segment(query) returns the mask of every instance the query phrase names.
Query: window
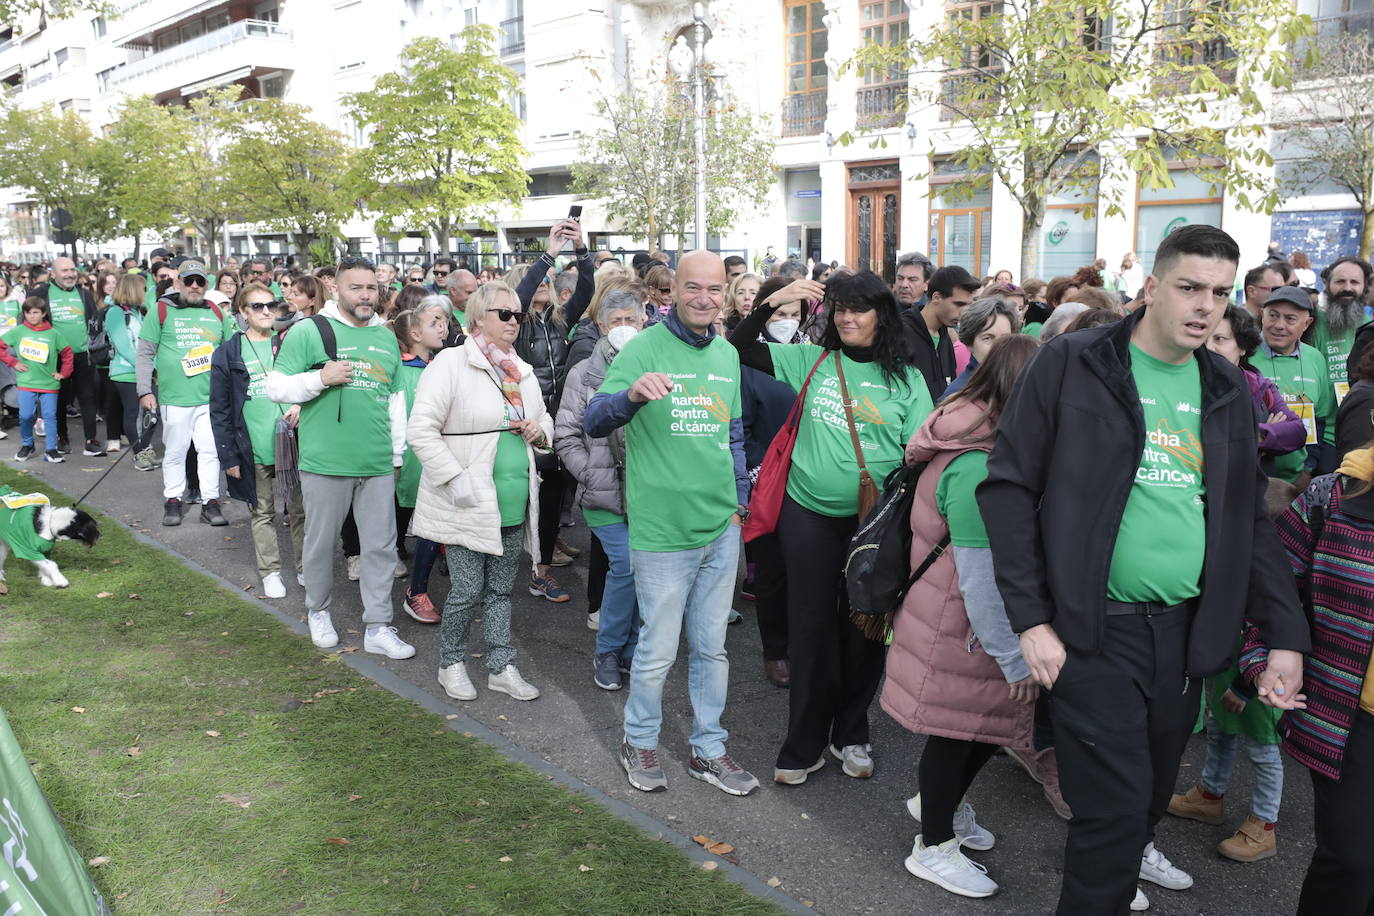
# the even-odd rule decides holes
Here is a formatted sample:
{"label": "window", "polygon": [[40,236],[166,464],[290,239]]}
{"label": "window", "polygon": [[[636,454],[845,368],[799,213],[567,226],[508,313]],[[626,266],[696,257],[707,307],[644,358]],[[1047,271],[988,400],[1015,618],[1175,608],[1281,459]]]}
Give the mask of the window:
{"label": "window", "polygon": [[53,56],[53,61],[58,75],[65,74],[85,66],[85,53],[83,48],[64,48],[56,51]]}
{"label": "window", "polygon": [[279,99],[284,98],[285,76],[281,71],[259,78],[260,98],[268,98]]}
{"label": "window", "polygon": [[557,171],[534,174],[530,174],[527,195],[531,197],[560,195],[570,193],[572,178],[570,172]]}
{"label": "window", "polygon": [[205,33],[205,26],[203,20],[197,19],[189,22],[183,25],[180,30],[180,39],[182,43],[194,40]]}
{"label": "window", "polygon": [[98,16],[91,21],[94,39],[99,39],[103,37],[107,34],[107,22],[104,16]]}
{"label": "window", "polygon": [[[870,68],[862,72],[863,87],[858,91],[856,102],[858,123],[860,127],[887,127],[900,123],[906,108],[907,78],[902,69],[881,70]],[[862,39],[865,45],[896,47],[904,45],[909,36],[910,24],[904,0],[871,0],[863,3],[860,13]]]}
{"label": "window", "polygon": [[1221,226],[1222,202],[1219,188],[1212,183],[1208,175],[1191,167],[1199,163],[1174,159],[1174,153],[1166,150],[1173,187],[1150,189],[1137,186],[1137,222],[1134,249],[1139,255],[1146,273],[1152,268],[1154,255],[1164,237],[1180,226],[1190,224]]}
{"label": "window", "polygon": [[[1163,7],[1164,27],[1158,37],[1159,53],[1162,58],[1182,66],[1205,66],[1218,67],[1230,76],[1228,82],[1234,79],[1234,53],[1224,38],[1199,36],[1196,32],[1197,13],[1208,6],[1221,8],[1226,0],[1167,0]],[[1181,83],[1191,82],[1190,78],[1181,77]]]}
{"label": "window", "polygon": [[[970,44],[960,58],[946,62],[948,69],[941,86],[941,120],[951,120],[967,115],[970,111],[986,101],[972,93],[978,83],[986,79],[986,71],[996,70],[997,62],[986,47]],[[1001,3],[984,0],[968,2],[959,1],[946,4],[946,20],[953,29],[1003,15]]]}
{"label": "window", "polygon": [[111,67],[101,71],[97,75],[97,81],[101,91],[105,92],[109,91],[110,77],[118,67]]}
{"label": "window", "polygon": [[205,27],[207,32],[215,31],[230,25],[230,17],[228,9],[223,9],[207,14],[205,21]]}
{"label": "window", "polygon": [[825,56],[828,49],[828,30],[824,22],[825,4],[819,0],[788,0],[785,9],[785,95],[783,121],[783,136],[802,136],[820,134],[824,128],[828,71]]}

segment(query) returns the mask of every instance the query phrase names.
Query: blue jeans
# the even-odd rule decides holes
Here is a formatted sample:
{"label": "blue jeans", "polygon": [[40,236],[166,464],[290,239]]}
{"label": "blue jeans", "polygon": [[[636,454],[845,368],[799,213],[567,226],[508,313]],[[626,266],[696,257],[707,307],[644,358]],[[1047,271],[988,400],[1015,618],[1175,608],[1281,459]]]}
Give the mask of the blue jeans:
{"label": "blue jeans", "polygon": [[600,542],[609,561],[600,611],[600,621],[595,643],[595,651],[598,656],[614,651],[624,663],[633,658],[638,640],[640,625],[628,536],[628,524],[622,523],[592,527],[591,530]]}
{"label": "blue jeans", "polygon": [[40,409],[45,426],[46,451],[55,450],[58,446],[59,430],[57,423],[58,392],[36,392],[19,389],[20,429],[22,444],[26,446],[34,446],[33,434],[36,416]]}
{"label": "blue jeans", "polygon": [[685,625],[689,650],[688,687],[695,718],[690,743],[696,753],[709,759],[723,755],[728,734],[720,723],[728,689],[728,661],[725,646],[727,623],[736,580],[740,545],[740,528],[731,524],[712,542],[700,548],[668,552],[630,550],[642,625],[634,658],[624,717],[625,740],[635,749],[656,749],[661,726],[663,686],[677,654],[680,635]]}
{"label": "blue jeans", "polygon": [[1243,741],[1254,771],[1254,782],[1251,804],[1251,810],[1254,816],[1268,823],[1277,823],[1283,787],[1283,769],[1279,744],[1259,744],[1240,735],[1225,734],[1216,726],[1209,712],[1207,719],[1207,749],[1201,777],[1202,788],[1219,797],[1225,794],[1231,777],[1239,743]]}

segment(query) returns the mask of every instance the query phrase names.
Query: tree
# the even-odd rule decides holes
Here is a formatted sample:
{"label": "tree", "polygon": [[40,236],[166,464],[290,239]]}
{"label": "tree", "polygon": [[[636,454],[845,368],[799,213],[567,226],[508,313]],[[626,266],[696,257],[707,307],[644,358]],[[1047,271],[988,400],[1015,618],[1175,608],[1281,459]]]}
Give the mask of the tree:
{"label": "tree", "polygon": [[407,69],[380,76],[372,90],[348,94],[342,99],[355,121],[369,130],[369,144],[355,155],[355,185],[365,208],[377,214],[377,226],[384,235],[403,231],[419,222],[427,227],[444,253],[465,222],[490,227],[499,204],[518,204],[525,192],[529,179],[521,164],[525,153],[518,135],[520,121],[508,103],[519,82],[491,51],[496,32],[489,27],[473,25],[461,31],[458,48],[450,48],[434,38],[416,39],[401,52]]}
{"label": "tree", "polygon": [[858,67],[914,71],[912,103],[940,106],[943,115],[967,129],[951,158],[964,177],[946,192],[972,194],[993,177],[1005,186],[1023,210],[1022,276],[1034,275],[1046,204],[1052,197],[1080,193],[1100,197],[1108,216],[1122,213],[1122,189],[1134,187],[1137,173],[1144,188],[1169,187],[1168,160],[1187,160],[1246,208],[1271,210],[1278,200],[1274,184],[1263,172],[1272,162],[1262,137],[1268,91],[1291,86],[1290,45],[1311,31],[1310,18],[1295,14],[1290,0],[1144,0],[1129,4],[1104,0],[1005,0],[998,13],[977,18],[951,17],[940,27],[893,46],[868,44],[851,63]]}
{"label": "tree", "polygon": [[[646,80],[619,97],[599,99],[595,108],[602,127],[585,136],[573,170],[575,195],[605,199],[610,217],[657,246],[665,236],[683,239],[695,218],[693,106],[687,84],[671,77]],[[765,203],[775,181],[774,145],[763,117],[733,104],[726,96],[709,104],[706,117],[707,231],[716,234],[733,227],[746,212]]]}
{"label": "tree", "polygon": [[224,162],[223,149],[226,137],[233,135],[237,121],[243,116],[236,107],[242,90],[237,88],[226,88],[197,95],[186,106],[170,108],[175,128],[167,137],[168,145],[176,150],[178,166],[174,173],[167,176],[166,193],[174,198],[178,213],[193,225],[199,237],[206,241],[208,259],[215,261],[220,236],[227,225],[243,218],[242,197],[233,186]]}
{"label": "tree", "polygon": [[250,219],[274,231],[286,231],[298,256],[307,257],[311,242],[317,238],[331,239],[339,234],[339,226],[355,207],[346,190],[351,151],[343,135],[312,119],[308,107],[273,99],[260,99],[242,103],[223,151],[228,183],[237,196],[237,208]]}
{"label": "tree", "polygon": [[1374,100],[1370,93],[1374,68],[1371,64],[1371,43],[1367,34],[1354,33],[1321,38],[1317,44],[1318,58],[1300,74],[1305,80],[1300,110],[1293,112],[1293,125],[1282,133],[1283,144],[1297,146],[1303,153],[1282,183],[1301,193],[1312,189],[1327,179],[1353,195],[1364,217],[1357,255],[1368,260],[1374,250]]}
{"label": "tree", "polygon": [[61,207],[72,216],[70,229],[78,239],[100,241],[111,237],[115,224],[109,200],[109,184],[103,166],[109,161],[86,122],[74,111],[59,112],[49,106],[35,109],[8,108],[0,116],[0,127],[6,142],[0,145],[0,183],[24,188],[38,204],[50,212]]}
{"label": "tree", "polygon": [[177,143],[169,143],[169,137],[176,137],[176,120],[169,109],[156,103],[150,96],[127,98],[118,110],[101,149],[103,161],[101,167],[109,183],[108,205],[112,208],[117,236],[131,236],[134,240],[134,257],[138,257],[142,232],[147,231],[167,233],[178,223],[178,207],[182,202],[174,191],[183,160]]}

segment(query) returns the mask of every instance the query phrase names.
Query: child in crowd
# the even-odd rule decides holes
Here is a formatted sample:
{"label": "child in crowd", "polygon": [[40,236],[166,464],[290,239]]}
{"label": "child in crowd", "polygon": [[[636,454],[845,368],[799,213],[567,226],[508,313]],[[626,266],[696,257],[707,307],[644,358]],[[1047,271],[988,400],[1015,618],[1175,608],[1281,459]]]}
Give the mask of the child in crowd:
{"label": "child in crowd", "polygon": [[19,392],[21,446],[15,460],[24,461],[35,455],[34,423],[40,412],[44,423],[46,445],[44,461],[60,464],[64,459],[58,450],[57,406],[61,381],[72,374],[74,358],[72,351],[52,327],[50,306],[47,301],[39,297],[29,297],[23,304],[23,323],[4,332],[0,339],[0,360],[17,372],[16,382]]}

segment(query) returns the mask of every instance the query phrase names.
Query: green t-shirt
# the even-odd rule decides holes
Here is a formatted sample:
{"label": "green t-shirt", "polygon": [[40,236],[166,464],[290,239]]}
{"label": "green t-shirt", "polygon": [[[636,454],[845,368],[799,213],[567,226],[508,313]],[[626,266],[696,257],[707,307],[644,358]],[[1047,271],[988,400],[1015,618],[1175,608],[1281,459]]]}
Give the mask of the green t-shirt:
{"label": "green t-shirt", "polygon": [[705,348],[694,347],[675,336],[665,323],[656,324],[630,339],[611,365],[599,392],[613,394],[626,390],[646,372],[665,372],[676,386],[668,396],[642,405],[626,427],[626,494],[631,548],[639,550],[665,552],[703,547],[720,536],[739,507],[730,437],[730,419],[740,416],[739,361],[736,349],[718,335]]}
{"label": "green t-shirt", "polygon": [[209,404],[211,358],[215,348],[238,331],[237,324],[225,313],[222,321],[207,304],[202,306],[175,307],[169,304],[166,309],[166,327],[160,324],[158,306],[154,307],[144,319],[138,339],[156,344],[155,370],[157,375],[159,403],[174,406],[196,406]]}
{"label": "green t-shirt", "polygon": [[[336,335],[338,359],[353,363],[353,375],[345,385],[326,388],[319,396],[302,405],[299,426],[300,470],[327,476],[355,477],[376,476],[393,473],[389,401],[392,393],[402,390],[400,378],[400,349],[394,334],[382,324],[359,328],[330,318]],[[315,321],[306,320],[296,323],[285,336],[277,360],[277,370],[287,376],[309,371],[328,360]]]}
{"label": "green t-shirt", "polygon": [[273,367],[271,341],[253,341],[242,335],[242,357],[249,374],[248,397],[243,409],[244,422],[248,429],[255,464],[270,466],[275,464],[276,423],[285,411],[282,407],[269,399],[265,389],[267,374]]}
{"label": "green t-shirt", "polygon": [[1312,344],[1313,348],[1326,358],[1328,375],[1333,385],[1348,384],[1347,373],[1347,361],[1353,345],[1357,328],[1351,328],[1341,333],[1333,333],[1327,325],[1325,310],[1320,310],[1313,329]]}
{"label": "green t-shirt", "polygon": [[493,470],[493,481],[496,488],[501,527],[507,527],[521,524],[525,521],[529,492],[529,456],[523,437],[509,432],[498,433],[498,443]]}
{"label": "green t-shirt", "polygon": [[626,517],[608,510],[591,508],[583,508],[583,515],[588,527],[593,528],[623,523],[626,521]]}
{"label": "green t-shirt", "polygon": [[1043,323],[1037,322],[1033,322],[1024,325],[1020,333],[1039,339],[1043,327]]}
{"label": "green t-shirt", "polygon": [[[788,478],[787,493],[798,504],[821,515],[840,518],[858,514],[859,471],[841,393],[833,352],[818,366],[808,388]],[[886,475],[903,461],[905,445],[933,408],[928,388],[916,370],[907,369],[905,383],[890,384],[876,363],[855,361],[843,355],[842,364],[850,396],[855,401],[854,418],[866,464],[873,479],[880,487]],[[776,378],[799,392],[817,359],[826,351],[812,343],[768,344]]]}
{"label": "green t-shirt", "polygon": [[13,328],[22,322],[22,312],[21,303],[15,300],[0,300],[0,332]]}
{"label": "green t-shirt", "polygon": [[79,289],[64,290],[56,284],[49,282],[49,303],[51,310],[53,327],[61,334],[66,346],[70,347],[74,354],[86,352],[88,339],[85,309]]}
{"label": "green t-shirt", "polygon": [[[414,508],[417,499],[422,467],[408,443],[403,450],[403,464],[397,475],[396,486],[396,498],[398,505],[408,508]],[[419,379],[424,367],[403,364],[400,369],[400,385],[405,394],[407,417],[412,411]]]}
{"label": "green t-shirt", "polygon": [[29,371],[16,372],[15,385],[22,390],[46,392],[59,391],[61,384],[57,374],[61,367],[60,354],[67,345],[59,331],[50,327],[37,331],[24,323],[4,332],[3,338],[12,355],[17,356]]}
{"label": "green t-shirt", "polygon": [[976,449],[965,452],[954,459],[947,465],[938,482],[935,496],[937,509],[946,520],[950,531],[950,543],[957,547],[986,548],[990,546],[986,529],[975,496],[976,487],[987,477],[988,452]]}
{"label": "green t-shirt", "polygon": [[0,490],[0,537],[15,557],[33,562],[39,562],[47,559],[55,542],[38,536],[34,526],[34,516],[42,506],[50,504],[48,498],[40,493],[23,495],[4,485]]}
{"label": "green t-shirt", "polygon": [[1168,605],[1180,603],[1198,594],[1206,545],[1203,452],[1200,436],[1202,389],[1197,359],[1176,365],[1158,360],[1132,344],[1130,348],[1131,371],[1145,420],[1146,440],[1119,528],[1108,579],[1108,598],[1123,602],[1157,602]]}
{"label": "green t-shirt", "polygon": [[[1334,446],[1336,406],[1335,392],[1327,370],[1327,361],[1317,349],[1301,342],[1291,356],[1276,355],[1265,342],[1249,361],[1255,368],[1275,383],[1288,405],[1303,421],[1308,430],[1307,445],[1317,444],[1318,424],[1324,424],[1322,440]],[[1304,447],[1286,454],[1275,456],[1273,463],[1276,475],[1291,482],[1302,474],[1308,455]]]}

